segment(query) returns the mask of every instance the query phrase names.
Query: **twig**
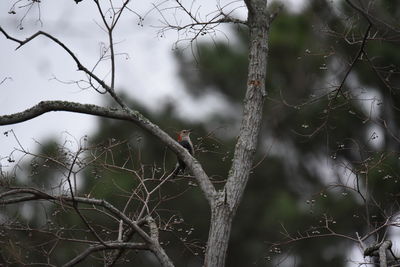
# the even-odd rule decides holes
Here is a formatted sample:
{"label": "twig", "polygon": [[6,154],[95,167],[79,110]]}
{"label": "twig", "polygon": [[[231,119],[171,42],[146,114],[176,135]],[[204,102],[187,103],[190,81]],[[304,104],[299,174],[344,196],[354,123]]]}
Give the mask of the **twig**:
{"label": "twig", "polygon": [[78,207],[78,202],[75,201],[75,199],[70,177],[72,173],[75,163],[79,156],[79,152],[81,151],[78,151],[75,156],[73,160],[69,169],[69,172],[67,176],[67,179],[69,187],[72,200],[73,207],[76,212],[86,226],[95,237],[102,245],[107,246],[94,229],[89,223],[86,219],[81,212]]}
{"label": "twig", "polygon": [[128,108],[119,96],[117,96],[113,88],[109,86],[101,79],[92,72],[87,69],[80,61],[77,57],[65,44],[55,37],[43,31],[39,31],[29,37],[23,41],[15,38],[11,36],[0,26],[0,32],[2,32],[6,38],[18,43],[19,45],[16,50],[37,37],[41,35],[45,36],[53,41],[66,51],[72,58],[78,66],[78,70],[85,72],[89,76],[98,82],[112,97],[121,107],[126,109]]}
{"label": "twig", "polygon": [[104,250],[123,249],[148,250],[149,249],[148,245],[144,243],[140,243],[126,242],[127,243],[119,242],[108,242],[103,245],[92,245],[80,254],[62,266],[64,267],[73,266],[83,261],[87,257],[91,254],[95,252]]}
{"label": "twig", "polygon": [[344,76],[339,86],[336,90],[337,90],[335,95],[333,99],[336,99],[339,93],[340,92],[345,98],[344,92],[343,94],[342,88],[348,76],[355,65],[357,61],[363,53],[365,45],[366,45],[367,38],[369,34],[372,25],[373,24],[369,23],[368,27],[364,35],[362,43],[357,53],[349,67]]}

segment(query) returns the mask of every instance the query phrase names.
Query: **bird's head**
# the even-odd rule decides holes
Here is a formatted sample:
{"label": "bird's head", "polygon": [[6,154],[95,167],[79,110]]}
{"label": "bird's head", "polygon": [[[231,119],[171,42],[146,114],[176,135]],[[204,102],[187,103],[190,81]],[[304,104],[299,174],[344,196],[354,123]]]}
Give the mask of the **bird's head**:
{"label": "bird's head", "polygon": [[182,130],[178,132],[177,131],[178,137],[178,141],[182,141],[184,139],[189,137],[191,132],[193,131],[190,129],[187,130]]}

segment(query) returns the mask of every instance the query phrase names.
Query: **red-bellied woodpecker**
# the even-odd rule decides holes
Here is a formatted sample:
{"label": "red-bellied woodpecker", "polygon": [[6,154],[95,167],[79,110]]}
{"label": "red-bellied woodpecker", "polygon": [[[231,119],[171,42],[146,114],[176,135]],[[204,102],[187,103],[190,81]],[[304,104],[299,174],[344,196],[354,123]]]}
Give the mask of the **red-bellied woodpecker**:
{"label": "red-bellied woodpecker", "polygon": [[[178,132],[178,140],[177,138],[178,143],[186,149],[187,149],[190,154],[193,155],[194,150],[193,145],[191,141],[190,136],[191,130],[180,130],[182,131]],[[174,171],[174,176],[180,174],[178,173],[183,173],[186,167],[186,165],[178,156],[178,162],[176,167]]]}

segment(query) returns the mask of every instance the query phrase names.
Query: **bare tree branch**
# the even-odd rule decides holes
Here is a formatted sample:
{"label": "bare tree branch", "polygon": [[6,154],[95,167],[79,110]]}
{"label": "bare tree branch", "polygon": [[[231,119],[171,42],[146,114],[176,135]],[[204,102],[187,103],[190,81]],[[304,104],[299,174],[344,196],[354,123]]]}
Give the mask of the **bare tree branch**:
{"label": "bare tree branch", "polygon": [[77,65],[78,70],[82,71],[95,80],[104,88],[119,105],[123,108],[127,108],[126,104],[122,100],[115,92],[113,88],[109,86],[101,79],[92,72],[87,69],[80,61],[74,53],[62,42],[55,37],[43,31],[39,31],[27,38],[23,41],[15,38],[11,36],[0,26],[0,32],[2,32],[6,38],[18,43],[19,45],[16,50],[34,39],[39,36],[42,35],[52,40],[62,48],[70,55]]}
{"label": "bare tree branch", "polygon": [[65,266],[63,267],[73,266],[81,262],[87,258],[90,254],[95,252],[104,250],[125,249],[146,250],[150,249],[149,248],[147,244],[143,243],[120,242],[106,242],[105,245],[92,245],[80,254],[62,266]]}
{"label": "bare tree branch", "polygon": [[108,32],[109,44],[110,48],[111,70],[111,84],[110,88],[111,88],[113,92],[115,89],[115,79],[116,71],[115,56],[114,47],[113,34],[113,30],[118,22],[125,8],[129,2],[131,0],[126,0],[118,11],[116,11],[112,9],[113,14],[112,15],[112,21],[110,26],[106,21],[106,17],[103,12],[99,2],[98,0],[94,0],[95,3],[101,16],[103,22],[106,27]]}
{"label": "bare tree branch", "polygon": [[386,251],[391,249],[392,245],[392,242],[389,240],[385,240],[387,241],[383,241],[377,244],[375,244],[365,249],[364,254],[364,256],[379,256],[379,266],[382,267],[387,267],[387,256]]}
{"label": "bare tree branch", "polygon": [[346,1],[351,7],[359,12],[369,23],[370,24],[372,25],[373,24],[370,18],[370,15],[363,10],[359,7],[354,4],[349,0],[346,0]]}
{"label": "bare tree branch", "polygon": [[364,35],[363,40],[359,49],[357,53],[346,72],[339,86],[336,90],[337,90],[335,95],[333,99],[336,99],[339,93],[339,92],[344,96],[342,89],[347,78],[351,71],[355,65],[357,61],[361,56],[362,55],[366,45],[368,35],[369,35],[372,24],[370,23]]}
{"label": "bare tree branch", "polygon": [[[95,237],[102,245],[107,246],[97,233],[95,230],[86,219],[81,212],[78,207],[78,202],[75,201],[74,191],[72,187],[71,178],[72,171],[77,160],[79,156],[80,151],[77,151],[75,155],[69,169],[67,177],[68,185],[70,192],[72,200],[72,205],[74,209],[86,226]],[[76,183],[75,186],[76,188]]]}
{"label": "bare tree branch", "polygon": [[22,112],[9,115],[0,116],[0,125],[8,125],[23,122],[39,116],[45,113],[53,111],[66,111],[92,115],[121,120],[130,121],[149,132],[158,138],[163,142],[182,159],[198,181],[199,185],[210,204],[214,201],[215,189],[199,162],[190,155],[187,150],[180,145],[167,134],[137,111],[106,108],[89,104],[82,104],[73,102],[59,101],[43,101],[35,106]]}

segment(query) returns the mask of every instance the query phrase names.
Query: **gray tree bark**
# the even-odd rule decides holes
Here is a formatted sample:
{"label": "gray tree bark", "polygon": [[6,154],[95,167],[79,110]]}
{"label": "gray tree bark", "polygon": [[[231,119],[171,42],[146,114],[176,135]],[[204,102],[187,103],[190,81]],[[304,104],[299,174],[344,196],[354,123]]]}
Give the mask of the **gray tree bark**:
{"label": "gray tree bark", "polygon": [[246,186],[253,163],[254,154],[256,150],[261,125],[264,99],[266,95],[265,86],[266,73],[268,50],[268,32],[269,24],[273,16],[269,16],[267,10],[267,0],[247,0],[245,2],[248,8],[248,24],[250,37],[249,52],[249,60],[247,88],[243,106],[243,115],[238,140],[236,144],[233,162],[226,185],[222,191],[215,195],[215,201],[212,202],[210,227],[205,258],[205,267],[224,267],[226,258],[232,222]]}

